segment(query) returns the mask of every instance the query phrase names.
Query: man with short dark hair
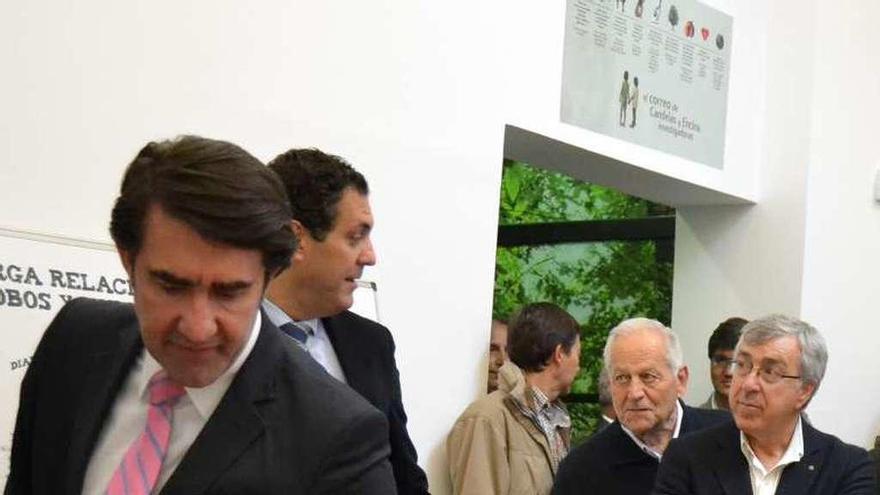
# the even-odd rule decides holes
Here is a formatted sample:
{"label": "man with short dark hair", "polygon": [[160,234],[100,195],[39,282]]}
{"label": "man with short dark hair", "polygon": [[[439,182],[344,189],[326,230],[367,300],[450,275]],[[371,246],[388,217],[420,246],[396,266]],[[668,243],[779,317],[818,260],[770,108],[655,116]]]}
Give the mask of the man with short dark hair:
{"label": "man with short dark hair", "polygon": [[454,495],[501,495],[517,493],[549,494],[559,464],[568,452],[571,423],[569,414],[558,398],[568,393],[579,369],[580,345],[580,328],[574,318],[557,306],[549,303],[537,303],[524,306],[510,325],[508,339],[509,362],[501,368],[499,389],[471,404],[457,420],[447,439],[447,453]]}
{"label": "man with short dark hair", "polygon": [[698,407],[705,409],[729,410],[728,396],[733,377],[732,373],[733,353],[742,331],[743,326],[749,321],[738,317],[731,317],[719,324],[713,332],[708,342],[708,356],[710,360],[710,376],[714,390],[708,399]]}
{"label": "man with short dark hair", "polygon": [[285,331],[336,379],[347,384],[385,414],[389,424],[390,458],[398,492],[403,495],[424,494],[428,491],[427,478],[417,462],[417,454],[408,434],[392,335],[386,327],[347,310],[353,305],[353,292],[365,266],[375,265],[376,259],[370,236],[374,222],[368,196],[369,190],[365,178],[341,158],[315,149],[291,149],[269,162],[269,168],[279,176],[288,193],[292,212],[291,227],[301,243],[293,254],[292,266],[280,274],[269,286],[264,307],[271,321]]}
{"label": "man with short dark hair", "polygon": [[818,389],[826,370],[827,352],[824,340],[817,330],[803,321],[780,315],[773,315],[752,321],[744,326],[734,357],[734,376],[730,394],[730,404],[734,421],[705,430],[673,443],[661,463],[653,493],[661,495],[715,495],[720,493],[762,495],[787,494],[810,495],[873,495],[876,489],[873,470],[867,452],[863,449],[846,444],[835,437],[818,431],[803,419],[801,413]]}
{"label": "man with short dark hair", "polygon": [[127,169],[112,214],[111,233],[134,290],[134,305],[78,298],[63,307],[44,334],[23,381],[5,494],[75,494],[354,493],[394,493],[385,418],[364,400],[330,378],[258,311],[268,281],[287,265],[297,242],[289,226],[290,211],[281,182],[256,159],[231,143],[190,136],[145,146]]}
{"label": "man with short dark hair", "polygon": [[687,390],[688,370],[683,362],[681,349],[676,335],[659,321],[643,318],[633,318],[622,322],[610,332],[604,351],[604,363],[609,375],[611,394],[617,420],[574,449],[560,467],[552,493],[562,495],[592,493],[607,495],[647,495],[652,488],[659,461],[671,440],[730,418],[724,412],[695,409],[682,404],[681,398]]}

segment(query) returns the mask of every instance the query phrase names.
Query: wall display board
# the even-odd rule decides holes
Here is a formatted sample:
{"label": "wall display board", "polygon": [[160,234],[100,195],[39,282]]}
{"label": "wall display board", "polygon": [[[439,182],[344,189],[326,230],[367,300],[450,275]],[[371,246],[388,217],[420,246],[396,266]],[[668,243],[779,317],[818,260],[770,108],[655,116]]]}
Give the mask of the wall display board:
{"label": "wall display board", "polygon": [[731,45],[732,17],[693,0],[567,0],[561,104],[561,118],[563,122],[672,154],[720,169],[723,165]]}
{"label": "wall display board", "polygon": [[127,277],[113,246],[41,235],[32,235],[0,230],[0,335],[0,431],[0,470],[4,484],[8,469],[12,433],[19,400],[19,387],[33,352],[43,332],[60,308],[71,298],[84,297],[131,301],[132,291]]}
{"label": "wall display board", "polygon": [[[113,245],[10,230],[0,228],[0,331],[0,430],[0,484],[4,484],[7,476],[12,435],[19,399],[19,388],[33,353],[43,332],[66,301],[78,297],[97,298],[131,302],[133,291]],[[358,281],[352,311],[378,322],[379,318],[375,282]]]}

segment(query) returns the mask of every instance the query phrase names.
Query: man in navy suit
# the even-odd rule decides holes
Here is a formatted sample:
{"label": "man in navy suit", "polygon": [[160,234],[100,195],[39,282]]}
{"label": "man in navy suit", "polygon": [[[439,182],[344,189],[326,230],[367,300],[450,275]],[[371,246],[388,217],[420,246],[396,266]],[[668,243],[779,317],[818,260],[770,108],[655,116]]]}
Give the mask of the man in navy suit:
{"label": "man in navy suit", "polygon": [[803,411],[819,387],[826,368],[827,352],[824,340],[815,328],[800,320],[779,315],[772,315],[747,323],[735,350],[729,403],[735,422],[708,429],[673,443],[663,457],[653,493],[660,495],[772,495],[776,494],[821,495],[867,495],[876,493],[874,475],[869,456],[863,449],[846,444],[835,437],[818,431],[803,419]]}
{"label": "man in navy suit", "polygon": [[680,399],[687,389],[688,371],[682,360],[682,353],[676,334],[659,322],[644,318],[634,318],[622,322],[610,332],[604,352],[604,364],[608,374],[612,403],[618,419],[572,450],[559,468],[552,494],[557,495],[572,495],[584,493],[610,495],[647,495],[653,486],[660,458],[673,439],[724,421],[729,421],[729,413],[696,409],[684,405]]}
{"label": "man in navy suit", "polygon": [[427,477],[417,463],[417,455],[406,428],[407,418],[403,407],[399,377],[394,355],[395,347],[391,334],[384,326],[348,311],[353,303],[353,294],[364,267],[375,264],[376,258],[370,238],[373,222],[366,179],[342,159],[315,149],[294,149],[281,154],[269,163],[269,168],[278,174],[287,190],[293,215],[291,226],[301,243],[293,255],[292,265],[270,283],[264,307],[273,322],[297,341],[336,379],[347,384],[385,414],[389,424],[390,457],[398,492],[405,495],[428,493]]}
{"label": "man in navy suit", "polygon": [[289,226],[290,210],[282,184],[263,164],[237,146],[224,142],[188,136],[145,146],[129,166],[112,213],[111,233],[134,290],[134,305],[78,298],[63,307],[43,336],[22,383],[6,494],[125,494],[321,493],[394,494],[386,419],[358,395],[333,380],[258,311],[268,281],[288,264],[297,242]]}

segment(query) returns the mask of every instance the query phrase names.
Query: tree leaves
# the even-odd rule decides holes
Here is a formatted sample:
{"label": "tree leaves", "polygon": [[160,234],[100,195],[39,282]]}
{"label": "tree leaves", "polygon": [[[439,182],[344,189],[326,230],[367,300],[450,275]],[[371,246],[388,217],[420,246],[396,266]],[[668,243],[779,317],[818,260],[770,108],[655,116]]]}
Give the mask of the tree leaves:
{"label": "tree leaves", "polygon": [[[597,376],[602,365],[602,352],[608,331],[624,319],[637,316],[651,317],[668,324],[671,316],[672,263],[656,261],[656,244],[652,241],[626,242],[608,242],[498,248],[496,254],[494,305],[493,312],[496,318],[509,318],[523,305],[530,302],[551,301],[566,309],[582,324],[581,370],[573,386],[573,393],[595,393]],[[614,190],[578,181],[564,175],[535,168],[523,163],[506,160],[503,169],[499,222],[503,225],[583,220],[611,220],[670,214],[674,210]],[[582,438],[595,428],[598,416],[596,404],[584,404],[571,407],[576,437]]]}

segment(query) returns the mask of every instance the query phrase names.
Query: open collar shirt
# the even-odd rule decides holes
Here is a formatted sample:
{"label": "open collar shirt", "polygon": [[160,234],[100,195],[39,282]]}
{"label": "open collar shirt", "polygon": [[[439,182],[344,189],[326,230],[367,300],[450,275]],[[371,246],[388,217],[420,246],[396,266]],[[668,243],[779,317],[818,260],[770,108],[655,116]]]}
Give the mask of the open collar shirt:
{"label": "open collar shirt", "polygon": [[571,425],[570,418],[567,412],[557,402],[550,402],[544,393],[536,387],[529,387],[532,395],[532,410],[534,414],[534,419],[546,437],[550,446],[551,454],[554,460],[554,464],[558,465],[568,452],[568,446],[560,432],[561,429],[570,429]]}
{"label": "open collar shirt", "polygon": [[[650,447],[638,438],[634,433],[621,423],[621,427],[623,430],[643,452],[659,461],[662,457],[662,453],[655,450]],[[673,433],[672,438],[678,438],[680,431],[684,412],[682,407],[680,401],[676,400],[676,421]]]}
{"label": "open collar shirt", "polygon": [[752,449],[745,434],[740,431],[740,444],[742,452],[748,464],[753,495],[775,495],[782,473],[786,466],[799,461],[804,456],[804,442],[801,416],[799,416],[792,437],[786,450],[776,465],[768,469],[762,463]]}

